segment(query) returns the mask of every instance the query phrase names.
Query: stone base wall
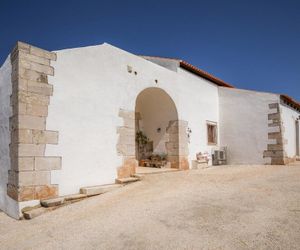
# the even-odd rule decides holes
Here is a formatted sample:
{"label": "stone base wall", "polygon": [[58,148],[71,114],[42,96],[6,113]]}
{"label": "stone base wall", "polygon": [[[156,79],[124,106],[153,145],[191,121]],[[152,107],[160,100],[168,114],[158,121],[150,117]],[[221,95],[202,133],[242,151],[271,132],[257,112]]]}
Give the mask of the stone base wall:
{"label": "stone base wall", "polygon": [[287,142],[283,139],[283,131],[284,129],[282,125],[279,103],[271,103],[273,104],[269,104],[269,108],[268,121],[269,121],[268,126],[268,138],[269,144],[268,142],[267,150],[264,151],[263,157],[268,159],[268,164],[275,165],[283,165],[287,163],[289,161],[284,150],[284,146]]}
{"label": "stone base wall", "polygon": [[189,152],[188,149],[188,140],[187,131],[188,123],[185,121],[180,120],[176,120],[174,121],[170,121],[168,126],[167,128],[167,132],[169,136],[169,140],[166,144],[168,159],[171,165],[171,168],[175,168],[183,170],[185,170],[189,169],[189,165],[188,156]]}
{"label": "stone base wall", "polygon": [[119,139],[117,145],[117,153],[122,156],[122,165],[118,167],[117,172],[117,178],[124,178],[132,176],[135,172],[138,165],[138,161],[136,159],[135,136],[135,111],[129,111],[121,109],[119,111],[119,116],[123,121],[123,126],[117,128],[117,132],[119,135]]}
{"label": "stone base wall", "polygon": [[54,197],[58,195],[58,185],[51,185],[51,170],[56,170],[61,168],[61,157],[50,156],[45,156],[45,150],[46,144],[58,144],[58,131],[46,131],[46,124],[48,112],[48,106],[50,102],[50,98],[53,94],[53,86],[48,83],[48,75],[54,76],[54,69],[50,65],[51,60],[56,60],[56,54],[32,46],[24,43],[18,42],[11,54],[12,74],[12,94],[11,98],[12,114],[10,121],[11,142],[10,147],[11,169],[8,174],[7,194],[16,201],[23,201],[43,199]]}

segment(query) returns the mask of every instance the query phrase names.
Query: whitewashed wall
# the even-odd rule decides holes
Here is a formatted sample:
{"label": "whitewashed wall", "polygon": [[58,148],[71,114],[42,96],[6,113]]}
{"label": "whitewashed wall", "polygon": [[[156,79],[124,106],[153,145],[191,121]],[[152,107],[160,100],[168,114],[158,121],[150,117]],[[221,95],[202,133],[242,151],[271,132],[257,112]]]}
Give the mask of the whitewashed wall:
{"label": "whitewashed wall", "polygon": [[[190,160],[194,159],[196,152],[211,151],[207,145],[206,130],[206,120],[218,122],[218,89],[215,85],[182,69],[176,73],[139,57],[104,43],[103,45],[57,51],[57,61],[51,64],[55,67],[55,76],[49,79],[54,86],[54,95],[51,100],[47,122],[47,130],[59,130],[59,145],[46,145],[46,155],[62,155],[62,169],[52,173],[52,184],[59,184],[60,195],[78,192],[80,187],[114,182],[116,175],[116,168],[121,165],[121,157],[117,155],[116,146],[118,138],[116,127],[122,125],[122,120],[117,116],[120,108],[134,111],[136,99],[139,93],[146,88],[157,87],[164,89],[174,101],[178,111],[179,119],[188,121],[192,131],[190,147]],[[127,65],[131,66],[137,74],[127,72]]]}
{"label": "whitewashed wall", "polygon": [[10,157],[9,148],[10,140],[9,119],[12,113],[10,102],[10,96],[12,92],[11,75],[11,70],[10,55],[8,57],[0,69],[0,209],[9,215],[15,218],[19,218],[19,204],[7,195],[8,170],[10,169]]}
{"label": "whitewashed wall", "polygon": [[267,163],[263,157],[263,152],[267,149],[268,139],[268,117],[269,109],[268,104],[279,102],[279,96],[275,94],[259,92],[237,89],[219,88],[220,106],[220,141],[221,145],[228,147],[228,160],[230,164],[262,164]]}
{"label": "whitewashed wall", "polygon": [[8,171],[10,168],[10,162],[9,147],[10,142],[9,119],[10,115],[11,117],[10,96],[12,91],[11,82],[11,69],[10,58],[8,57],[4,64],[0,69],[0,209],[7,212],[7,189]]}
{"label": "whitewashed wall", "polygon": [[291,157],[292,158],[296,156],[296,126],[295,122],[298,117],[299,119],[300,113],[289,107],[285,105],[280,105],[281,111],[281,115],[284,129],[283,131],[283,135],[284,139],[288,142],[284,145],[284,149],[287,155],[287,157]]}

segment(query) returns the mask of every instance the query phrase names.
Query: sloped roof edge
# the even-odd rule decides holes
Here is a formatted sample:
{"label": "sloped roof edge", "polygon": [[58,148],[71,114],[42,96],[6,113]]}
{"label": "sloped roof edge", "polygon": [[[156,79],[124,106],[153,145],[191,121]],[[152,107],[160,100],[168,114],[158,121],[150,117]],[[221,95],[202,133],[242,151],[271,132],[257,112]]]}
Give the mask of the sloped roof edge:
{"label": "sloped roof edge", "polygon": [[300,104],[299,102],[295,100],[291,97],[287,95],[281,94],[283,95],[280,95],[281,100],[282,100],[288,104],[290,106],[295,109],[299,112],[300,112]]}
{"label": "sloped roof edge", "polygon": [[180,59],[167,57],[151,56],[146,56],[142,55],[140,56],[146,59],[155,58],[165,60],[175,61],[178,62],[180,67],[183,68],[188,71],[206,79],[210,81],[219,86],[231,88],[234,88],[234,86],[214,76],[203,70],[202,70],[195,66],[185,61]]}
{"label": "sloped roof edge", "polygon": [[206,79],[211,81],[219,86],[231,88],[235,88],[234,86],[212,75],[205,71],[198,68],[197,67],[182,60],[180,60],[180,67],[181,67],[189,71]]}

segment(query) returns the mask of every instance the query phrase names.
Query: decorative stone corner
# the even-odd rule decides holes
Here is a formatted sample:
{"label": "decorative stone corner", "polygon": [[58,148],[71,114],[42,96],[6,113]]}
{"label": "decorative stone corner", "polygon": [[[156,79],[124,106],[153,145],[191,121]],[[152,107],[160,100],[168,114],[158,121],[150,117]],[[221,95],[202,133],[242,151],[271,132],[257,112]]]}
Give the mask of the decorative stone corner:
{"label": "decorative stone corner", "polygon": [[11,145],[10,146],[11,170],[9,170],[9,177],[7,187],[7,194],[16,201],[25,201],[51,198],[58,196],[58,185],[51,185],[51,170],[61,169],[61,157],[53,157],[45,156],[45,150],[46,144],[58,144],[58,131],[46,131],[46,124],[48,113],[48,106],[50,102],[50,98],[53,94],[53,86],[48,83],[48,75],[54,76],[54,68],[50,66],[50,62],[56,60],[56,54],[21,42],[18,42],[11,54],[12,73],[11,77],[12,81],[12,93],[11,97],[12,115],[10,119]]}
{"label": "decorative stone corner", "polygon": [[175,121],[170,121],[168,126],[166,130],[169,136],[169,140],[166,144],[168,159],[171,165],[171,168],[175,168],[183,170],[185,170],[189,169],[189,165],[188,156],[189,152],[188,147],[188,138],[187,133],[188,123],[187,121],[177,120],[173,120]]}
{"label": "decorative stone corner", "polygon": [[121,109],[119,111],[119,117],[123,119],[123,126],[117,128],[117,132],[119,135],[117,146],[117,150],[118,154],[122,156],[122,165],[118,167],[117,172],[117,178],[124,178],[129,177],[135,174],[136,168],[138,166],[138,162],[135,155],[136,154],[135,145],[135,112]]}
{"label": "decorative stone corner", "polygon": [[267,164],[276,165],[283,165],[287,163],[287,159],[286,154],[284,150],[284,145],[286,142],[283,137],[284,127],[283,129],[281,118],[280,108],[279,103],[271,103],[270,105],[269,103],[268,126],[268,140],[269,142],[267,146],[267,150],[264,151],[263,156],[263,157],[267,159]]}

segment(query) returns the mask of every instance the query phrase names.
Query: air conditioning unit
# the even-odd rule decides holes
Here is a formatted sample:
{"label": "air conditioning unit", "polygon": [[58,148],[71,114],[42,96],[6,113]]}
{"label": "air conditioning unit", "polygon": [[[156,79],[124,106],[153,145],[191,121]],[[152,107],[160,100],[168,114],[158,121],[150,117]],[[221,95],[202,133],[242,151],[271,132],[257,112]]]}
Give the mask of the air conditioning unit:
{"label": "air conditioning unit", "polygon": [[212,164],[215,165],[226,165],[227,163],[227,148],[225,147],[221,147],[223,148],[215,149],[213,150],[212,155]]}

